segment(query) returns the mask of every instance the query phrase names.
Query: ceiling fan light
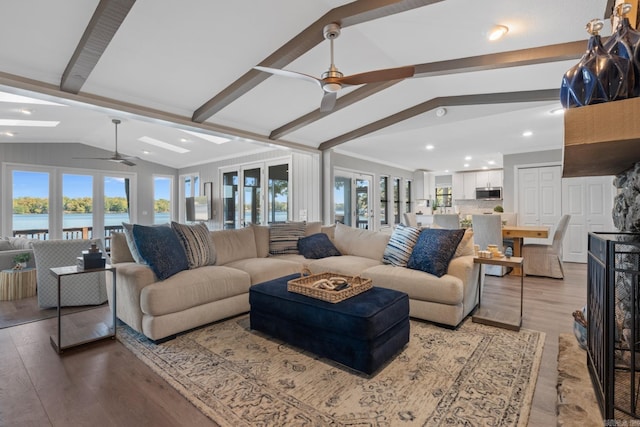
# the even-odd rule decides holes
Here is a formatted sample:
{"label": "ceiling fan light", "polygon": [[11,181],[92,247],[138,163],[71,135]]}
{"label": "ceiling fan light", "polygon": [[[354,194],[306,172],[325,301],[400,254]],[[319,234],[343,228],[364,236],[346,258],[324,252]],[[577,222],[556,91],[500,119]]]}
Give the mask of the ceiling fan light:
{"label": "ceiling fan light", "polygon": [[324,91],[329,92],[336,92],[340,90],[342,86],[338,83],[325,83],[323,86]]}

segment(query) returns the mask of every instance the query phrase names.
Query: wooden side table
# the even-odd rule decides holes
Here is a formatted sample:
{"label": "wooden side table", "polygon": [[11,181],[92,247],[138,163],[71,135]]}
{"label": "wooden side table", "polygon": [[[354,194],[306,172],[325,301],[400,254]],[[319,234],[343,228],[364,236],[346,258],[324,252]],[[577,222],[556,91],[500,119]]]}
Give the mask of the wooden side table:
{"label": "wooden side table", "polygon": [[24,269],[17,270],[9,269],[0,271],[0,300],[15,300],[30,297],[36,295],[36,268],[26,268]]}
{"label": "wooden side table", "polygon": [[[50,336],[50,342],[55,351],[60,354],[66,349],[99,340],[110,338],[115,339],[116,335],[116,267],[107,264],[104,268],[88,269],[80,269],[76,266],[70,266],[50,268],[50,272],[57,280],[57,336]],[[69,336],[63,336],[62,332],[61,307],[61,283],[63,277],[68,276],[82,274],[111,271],[113,279],[112,302],[113,304],[111,308],[112,316],[111,326],[102,322],[96,325],[87,325],[83,330]],[[72,315],[70,314],[64,317]]]}
{"label": "wooden side table", "polygon": [[[478,278],[478,305],[475,312],[472,317],[472,321],[476,323],[480,323],[512,330],[519,331],[522,324],[523,308],[523,288],[524,274],[520,275],[520,314],[515,316],[511,313],[505,310],[489,309],[484,309],[481,307],[482,281],[482,268],[480,268]],[[479,264],[504,266],[514,268],[522,268],[524,259],[521,257],[512,257],[508,258],[504,257],[500,258],[484,258],[474,257],[474,263]]]}

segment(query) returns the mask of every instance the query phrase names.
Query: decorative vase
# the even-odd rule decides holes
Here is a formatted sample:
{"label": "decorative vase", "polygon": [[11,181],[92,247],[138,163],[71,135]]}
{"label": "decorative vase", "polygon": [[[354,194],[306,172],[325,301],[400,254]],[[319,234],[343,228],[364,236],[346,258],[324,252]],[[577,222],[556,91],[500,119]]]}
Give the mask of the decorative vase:
{"label": "decorative vase", "polygon": [[627,14],[631,9],[631,5],[627,3],[619,4],[615,9],[614,14],[618,19],[618,24],[614,34],[604,43],[604,47],[610,55],[626,58],[631,62],[627,72],[627,86],[629,89],[629,97],[636,97],[640,95],[640,33],[631,27]]}
{"label": "decorative vase", "polygon": [[561,101],[564,108],[571,108],[600,103],[628,98],[630,89],[627,84],[627,76],[630,65],[629,59],[608,53],[602,44],[599,32],[602,28],[604,23],[600,20],[594,19],[587,24],[587,29],[591,36],[588,43],[588,48],[586,52],[577,64],[566,72],[562,80],[560,95]]}

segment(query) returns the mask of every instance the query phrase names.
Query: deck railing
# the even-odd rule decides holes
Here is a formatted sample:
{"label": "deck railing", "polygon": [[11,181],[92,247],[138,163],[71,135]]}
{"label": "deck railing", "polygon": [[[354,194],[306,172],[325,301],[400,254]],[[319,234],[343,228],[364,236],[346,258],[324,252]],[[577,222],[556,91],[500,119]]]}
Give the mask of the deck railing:
{"label": "deck railing", "polygon": [[[92,227],[73,227],[71,228],[64,228],[62,232],[62,239],[66,240],[83,239],[93,239],[93,231]],[[49,240],[50,238],[48,229],[29,229],[27,230],[13,230],[13,236],[39,240]],[[123,232],[123,226],[121,225],[104,226],[104,238],[103,238],[106,252],[110,252],[110,244],[111,234],[115,232]]]}

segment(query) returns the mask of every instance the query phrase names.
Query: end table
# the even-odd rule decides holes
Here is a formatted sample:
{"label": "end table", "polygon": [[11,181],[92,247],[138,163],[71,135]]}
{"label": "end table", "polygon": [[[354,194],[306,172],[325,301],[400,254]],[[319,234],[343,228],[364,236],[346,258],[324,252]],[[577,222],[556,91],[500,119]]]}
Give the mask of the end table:
{"label": "end table", "polygon": [[[523,286],[524,274],[520,275],[520,312],[519,316],[515,316],[505,311],[486,309],[481,308],[482,280],[482,268],[480,268],[478,278],[478,305],[475,312],[472,317],[472,321],[476,323],[480,323],[512,330],[519,331],[522,324],[523,310]],[[521,257],[515,257],[513,256],[509,258],[505,257],[497,258],[486,258],[474,257],[474,263],[482,265],[495,265],[522,269],[524,259]]]}
{"label": "end table", "polygon": [[[80,269],[76,266],[70,266],[51,268],[50,273],[57,278],[57,336],[51,336],[50,341],[52,346],[59,355],[66,349],[99,340],[110,338],[115,339],[116,335],[116,268],[108,264],[104,268],[88,269]],[[112,314],[112,319],[111,326],[101,323],[92,328],[86,328],[86,330],[70,338],[62,336],[61,305],[61,282],[63,277],[74,275],[111,271],[113,279],[112,300],[112,304],[111,308]]]}
{"label": "end table", "polygon": [[36,268],[25,268],[17,270],[8,269],[0,271],[0,299],[5,301],[14,300],[35,296],[36,294]]}

